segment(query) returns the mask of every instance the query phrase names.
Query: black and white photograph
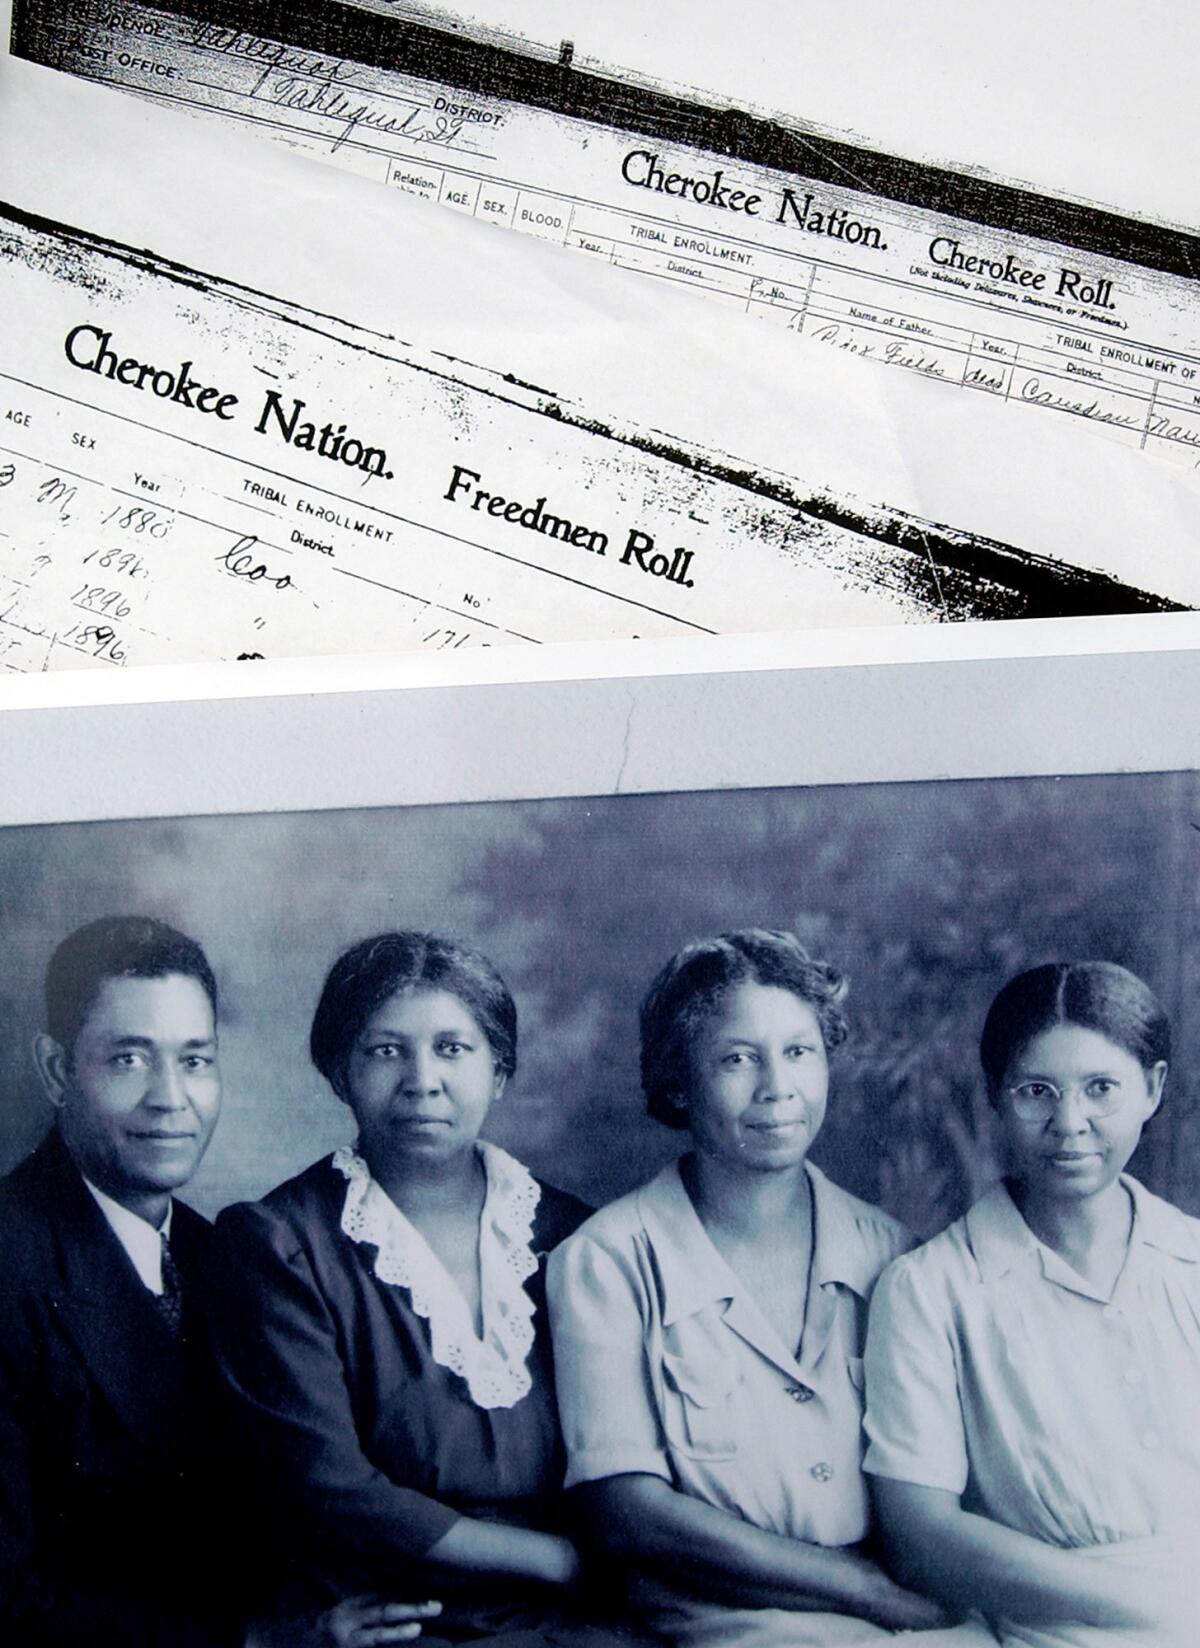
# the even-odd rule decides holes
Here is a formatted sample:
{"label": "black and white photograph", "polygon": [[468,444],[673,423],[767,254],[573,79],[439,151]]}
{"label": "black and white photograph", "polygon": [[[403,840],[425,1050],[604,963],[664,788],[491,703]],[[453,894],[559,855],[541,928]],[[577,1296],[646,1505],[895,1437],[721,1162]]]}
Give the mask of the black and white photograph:
{"label": "black and white photograph", "polygon": [[765,0],[0,0],[0,1646],[45,1648],[1197,1648],[1200,1617],[1200,217],[1200,10],[1182,3]]}
{"label": "black and white photograph", "polygon": [[[1156,726],[1154,696],[1195,673],[1191,654],[869,667],[457,689],[447,714],[437,693],[258,701],[258,729],[351,805],[307,807],[255,767],[238,704],[147,705],[39,712],[49,765],[86,741],[116,783],[172,746],[147,815],[13,824],[1,832],[4,1134],[0,1580],[11,1640],[182,1643],[617,1643],[1098,1645],[1187,1641],[1200,1470],[1200,1187],[1195,1090],[1200,775],[1154,758],[1190,735]],[[1106,733],[1108,771],[1069,751],[1071,710],[1129,692],[1128,719]],[[596,791],[559,794],[573,738],[563,714],[593,712]],[[205,814],[191,750],[206,763],[224,732],[236,788]],[[358,805],[369,752],[403,805]],[[781,782],[777,727],[797,726],[782,767],[842,773],[842,782]],[[193,1562],[129,1561],[167,1525]],[[288,796],[278,809],[241,810],[237,787]],[[966,707],[997,724],[983,748],[960,729]],[[536,751],[531,771],[513,771],[503,733]],[[447,791],[447,758],[467,800],[413,801]],[[729,784],[706,782],[739,747]]]}

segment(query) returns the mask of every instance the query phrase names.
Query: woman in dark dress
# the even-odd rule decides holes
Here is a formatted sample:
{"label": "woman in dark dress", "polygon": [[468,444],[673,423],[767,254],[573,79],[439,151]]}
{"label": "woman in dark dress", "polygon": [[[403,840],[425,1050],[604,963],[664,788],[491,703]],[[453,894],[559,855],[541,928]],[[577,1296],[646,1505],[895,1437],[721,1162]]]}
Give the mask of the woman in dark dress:
{"label": "woman in dark dress", "polygon": [[315,1605],[365,1592],[441,1602],[434,1640],[552,1640],[577,1582],[578,1560],[556,1505],[563,1472],[542,1293],[541,1262],[587,1215],[582,1203],[537,1181],[508,1153],[478,1139],[483,1122],[516,1065],[516,1009],[503,981],[485,956],[447,939],[400,931],[363,941],[339,958],[327,978],[311,1028],[312,1060],[355,1116],[359,1137],[255,1203],[229,1208],[217,1221],[229,1270],[217,1348],[243,1446],[253,1466],[270,1536],[288,1556],[291,1591],[304,1590]]}

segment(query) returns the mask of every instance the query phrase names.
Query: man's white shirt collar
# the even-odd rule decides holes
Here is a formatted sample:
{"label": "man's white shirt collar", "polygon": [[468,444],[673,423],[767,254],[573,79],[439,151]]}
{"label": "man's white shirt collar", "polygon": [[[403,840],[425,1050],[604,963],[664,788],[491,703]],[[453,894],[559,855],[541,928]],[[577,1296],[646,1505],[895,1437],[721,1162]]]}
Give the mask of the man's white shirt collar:
{"label": "man's white shirt collar", "polygon": [[169,1201],[166,1219],[159,1229],[117,1202],[85,1178],[83,1182],[95,1200],[128,1256],[142,1282],[153,1294],[161,1296],[163,1292],[162,1271],[162,1242],[169,1237],[174,1203]]}

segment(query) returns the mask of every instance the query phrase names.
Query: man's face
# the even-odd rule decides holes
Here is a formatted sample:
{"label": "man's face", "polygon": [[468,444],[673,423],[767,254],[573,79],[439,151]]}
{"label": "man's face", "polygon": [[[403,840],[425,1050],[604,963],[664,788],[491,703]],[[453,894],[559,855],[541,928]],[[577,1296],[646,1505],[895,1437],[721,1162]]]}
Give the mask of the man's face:
{"label": "man's face", "polygon": [[214,1013],[204,987],[190,975],[172,974],[158,978],[112,977],[103,983],[69,1053],[61,1051],[55,1067],[61,1134],[82,1174],[114,1199],[157,1224],[165,1214],[168,1195],[191,1179],[207,1146],[219,1112],[221,1098]]}

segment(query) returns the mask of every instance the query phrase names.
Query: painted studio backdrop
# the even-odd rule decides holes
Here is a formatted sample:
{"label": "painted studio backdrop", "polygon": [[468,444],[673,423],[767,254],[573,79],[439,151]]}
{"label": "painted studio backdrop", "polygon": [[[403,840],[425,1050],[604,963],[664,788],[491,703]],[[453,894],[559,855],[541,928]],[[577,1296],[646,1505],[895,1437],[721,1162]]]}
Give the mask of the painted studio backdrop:
{"label": "painted studio backdrop", "polygon": [[1200,1214],[1200,1120],[1193,1097],[1200,1001],[1200,782],[1194,774],[851,786],[12,828],[0,831],[0,1094],[0,1171],[34,1145],[49,1121],[28,1051],[41,1022],[41,978],[52,947],[71,929],[103,913],[149,913],[170,921],[204,943],[221,987],[225,1110],[202,1171],[185,1196],[206,1212],[261,1193],[353,1134],[351,1120],[307,1060],[309,1020],[328,965],[348,943],[393,926],[449,932],[478,944],[496,960],[516,998],[521,1022],[518,1074],[489,1118],[487,1132],[542,1175],[598,1205],[651,1175],[681,1141],[644,1116],[637,1077],[637,1005],[657,966],[686,940],[739,925],[789,926],[850,977],[851,1042],[833,1058],[829,1116],[814,1154],[833,1176],[927,1235],[956,1215],[998,1172],[975,1047],[991,994],[1016,970],[1047,960],[1092,957],[1121,961],[1151,982],[1171,1016],[1177,1043],[1165,1109],[1150,1127],[1132,1169],[1157,1192]]}

